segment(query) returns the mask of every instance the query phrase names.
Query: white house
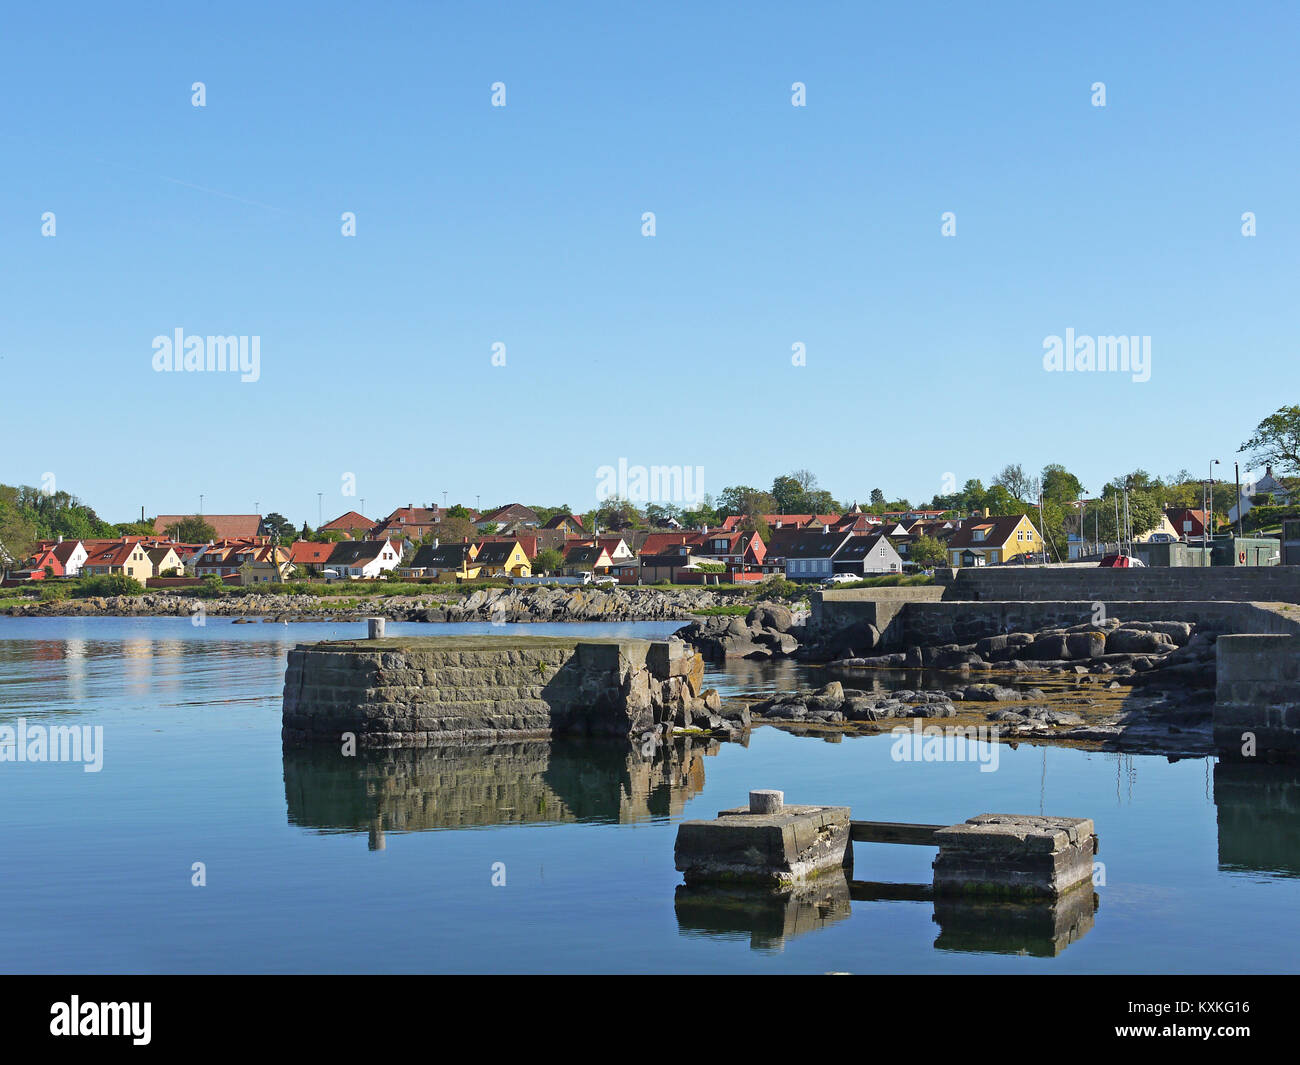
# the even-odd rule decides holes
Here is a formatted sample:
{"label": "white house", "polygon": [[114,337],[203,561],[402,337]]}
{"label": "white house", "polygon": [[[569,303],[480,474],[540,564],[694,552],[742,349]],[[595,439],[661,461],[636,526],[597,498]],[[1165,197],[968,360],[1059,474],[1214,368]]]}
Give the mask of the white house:
{"label": "white house", "polygon": [[355,579],[375,579],[385,572],[395,569],[401,561],[401,550],[390,539],[375,541],[342,541],[336,544],[325,566],[337,571],[340,576]]}
{"label": "white house", "polygon": [[1273,476],[1271,465],[1266,467],[1264,476],[1255,481],[1242,482],[1238,503],[1230,508],[1228,514],[1229,521],[1234,523],[1253,509],[1252,497],[1264,494],[1271,494],[1276,505],[1290,505],[1290,493],[1287,487]]}

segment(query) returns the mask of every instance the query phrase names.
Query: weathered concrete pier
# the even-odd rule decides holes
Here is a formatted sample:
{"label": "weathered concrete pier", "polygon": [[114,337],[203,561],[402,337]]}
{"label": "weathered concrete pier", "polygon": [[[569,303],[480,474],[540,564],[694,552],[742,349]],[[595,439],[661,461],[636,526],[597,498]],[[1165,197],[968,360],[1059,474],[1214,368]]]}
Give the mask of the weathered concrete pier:
{"label": "weathered concrete pier", "polygon": [[853,864],[852,841],[937,846],[933,888],[937,896],[992,896],[1025,899],[1058,899],[1091,882],[1098,839],[1091,819],[1032,815],[984,814],[950,826],[851,821],[848,807],[784,805],[782,793],[773,791],[751,791],[749,807],[721,811],[715,821],[687,821],[680,824],[673,856],[688,885],[708,883],[748,883],[784,889]]}
{"label": "weathered concrete pier", "polygon": [[1246,763],[1300,762],[1300,635],[1259,634],[1222,636],[1217,644],[1217,683],[1213,725],[1215,744],[1224,760]]}
{"label": "weathered concrete pier", "polygon": [[300,645],[289,653],[283,698],[283,741],[289,745],[338,741],[350,732],[359,746],[417,746],[467,740],[493,740],[566,734],[641,737],[687,728],[727,731],[716,691],[703,689],[703,658],[680,641],[486,636],[379,638]]}

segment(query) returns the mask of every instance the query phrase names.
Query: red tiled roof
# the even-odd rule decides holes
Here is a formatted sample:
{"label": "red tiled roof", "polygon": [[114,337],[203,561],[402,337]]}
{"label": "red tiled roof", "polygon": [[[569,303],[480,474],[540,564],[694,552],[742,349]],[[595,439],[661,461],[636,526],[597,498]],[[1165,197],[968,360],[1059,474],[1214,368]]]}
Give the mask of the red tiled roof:
{"label": "red tiled roof", "polygon": [[[214,539],[240,538],[244,537],[251,538],[258,536],[262,520],[261,515],[247,514],[206,514],[197,516],[214,529]],[[168,526],[196,515],[159,515],[155,520],[154,526],[155,534],[164,535]]]}
{"label": "red tiled roof", "polygon": [[337,518],[321,526],[321,530],[334,530],[342,532],[351,532],[357,530],[368,530],[376,524],[355,510],[351,510]]}
{"label": "red tiled roof", "polygon": [[335,544],[309,541],[294,541],[289,548],[289,561],[295,564],[306,565],[324,564],[328,559]]}
{"label": "red tiled roof", "polygon": [[661,554],[670,546],[686,544],[700,544],[703,539],[703,534],[696,532],[683,532],[653,532],[648,535],[643,542],[639,553],[643,556],[652,556]]}

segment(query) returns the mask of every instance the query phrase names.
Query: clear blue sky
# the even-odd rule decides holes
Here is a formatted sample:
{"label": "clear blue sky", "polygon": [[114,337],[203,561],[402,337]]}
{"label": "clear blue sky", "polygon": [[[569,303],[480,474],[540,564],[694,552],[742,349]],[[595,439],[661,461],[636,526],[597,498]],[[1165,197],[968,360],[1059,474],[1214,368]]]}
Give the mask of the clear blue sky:
{"label": "clear blue sky", "polygon": [[[1091,489],[1139,465],[1156,474],[1227,464],[1259,419],[1297,397],[1300,67],[1294,62],[1300,12],[1294,4],[876,5],[522,4],[82,5],[10,7],[1,43],[0,376],[7,386],[0,429],[0,482],[38,484],[46,472],[112,521],[161,512],[271,510],[313,523],[360,504],[372,517],[411,501],[593,503],[600,465],[703,465],[706,491],[810,467],[838,498],[930,498],[947,475],[990,479],[1004,463],[1064,462]],[[153,371],[153,338],[175,331],[261,337],[261,380]],[[1150,335],[1151,379],[1044,372],[1043,339],[1065,333]],[[356,211],[358,236],[340,236],[341,212]],[[1241,236],[1242,212],[1256,212],[1258,237]],[[956,212],[957,236],[940,236],[942,212]],[[807,107],[791,107],[793,82],[807,84]],[[641,236],[642,212],[656,212],[657,236]],[[206,83],[206,108],[191,106],[192,82]],[[490,106],[495,81],[506,83],[507,107]],[[1105,82],[1107,107],[1091,106],[1093,82]],[[493,343],[506,343],[506,367],[490,365]],[[57,236],[40,235],[45,211],[56,213]],[[357,498],[341,495],[344,473],[357,475]],[[791,366],[793,343],[806,344],[807,366]]]}

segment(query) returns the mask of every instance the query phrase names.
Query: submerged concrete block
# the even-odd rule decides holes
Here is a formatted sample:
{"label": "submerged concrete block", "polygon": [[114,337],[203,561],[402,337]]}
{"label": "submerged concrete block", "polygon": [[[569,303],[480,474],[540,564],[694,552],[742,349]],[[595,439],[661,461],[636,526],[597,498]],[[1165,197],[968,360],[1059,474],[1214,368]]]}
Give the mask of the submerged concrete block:
{"label": "submerged concrete block", "polygon": [[687,884],[738,882],[786,886],[851,864],[850,812],[848,807],[784,805],[777,813],[752,813],[748,807],[720,811],[717,821],[685,821],[679,826],[674,853],[676,868],[683,873]]}
{"label": "submerged concrete block", "polygon": [[1029,815],[983,814],[964,823],[939,830],[934,837],[940,849],[933,864],[936,895],[975,894],[1055,898],[1090,882],[1097,843],[1092,819]]}

